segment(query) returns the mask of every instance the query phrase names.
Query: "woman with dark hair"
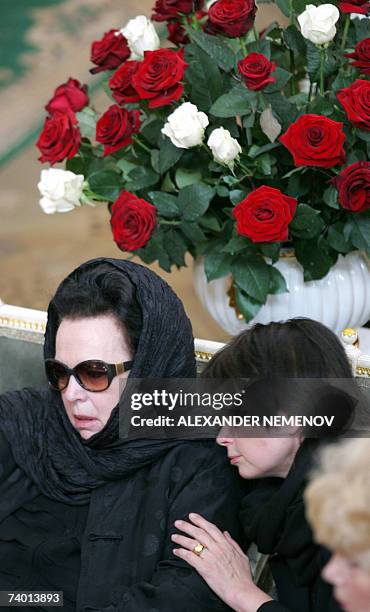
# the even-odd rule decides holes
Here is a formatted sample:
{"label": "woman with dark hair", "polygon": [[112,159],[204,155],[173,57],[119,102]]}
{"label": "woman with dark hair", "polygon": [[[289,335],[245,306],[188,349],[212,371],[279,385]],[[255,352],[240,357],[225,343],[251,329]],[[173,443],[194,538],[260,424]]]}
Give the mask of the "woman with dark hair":
{"label": "woman with dark hair", "polygon": [[[216,442],[226,450],[231,464],[235,466],[243,479],[256,480],[255,486],[246,495],[242,503],[240,518],[247,542],[256,544],[259,552],[268,555],[268,562],[276,587],[277,601],[253,583],[248,558],[230,534],[196,513],[189,514],[190,522],[179,520],[174,524],[181,533],[173,534],[172,539],[177,546],[173,554],[187,562],[198,571],[212,589],[234,610],[241,612],[331,612],[339,610],[328,584],[321,579],[320,572],[326,560],[325,551],[314,543],[311,530],[306,520],[303,494],[310,469],[318,447],[329,441],[309,436],[314,433],[293,426],[282,435],[276,430],[264,427],[256,435],[246,438],[243,430],[222,428]],[[291,414],[300,413],[318,415],[333,411],[337,419],[335,435],[339,435],[351,421],[356,397],[355,383],[343,347],[335,335],[321,324],[307,319],[294,319],[284,323],[258,324],[252,329],[242,333],[215,355],[204,372],[204,376],[218,379],[233,378],[250,378],[256,381],[246,388],[247,396],[246,403],[252,414],[270,413],[277,415]],[[327,379],[347,379],[345,389],[333,387]],[[198,543],[199,556],[191,552]],[[327,430],[324,435],[333,435]]]}
{"label": "woman with dark hair", "polygon": [[[194,345],[190,323],[179,300],[167,284],[150,270],[128,261],[100,259],[82,264],[62,282],[49,306],[44,352],[49,389],[28,389],[3,395],[0,399],[0,591],[64,591],[64,610],[111,612],[166,611],[208,611],[226,608],[200,577],[181,560],[173,556],[170,536],[174,519],[179,516],[185,517],[193,507],[226,528],[236,524],[239,485],[222,452],[210,441],[196,441],[125,439],[119,437],[119,400],[126,378],[195,377]],[[48,609],[48,599],[28,600],[28,609]]]}

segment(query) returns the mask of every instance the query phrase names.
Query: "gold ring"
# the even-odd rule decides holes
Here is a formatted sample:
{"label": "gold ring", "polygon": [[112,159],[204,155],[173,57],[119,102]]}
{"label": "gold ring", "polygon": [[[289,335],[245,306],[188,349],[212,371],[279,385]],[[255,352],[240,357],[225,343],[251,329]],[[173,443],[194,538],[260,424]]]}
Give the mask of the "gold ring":
{"label": "gold ring", "polygon": [[195,547],[194,547],[192,552],[195,554],[200,557],[201,555],[201,554],[205,548],[205,546],[200,543],[197,543]]}

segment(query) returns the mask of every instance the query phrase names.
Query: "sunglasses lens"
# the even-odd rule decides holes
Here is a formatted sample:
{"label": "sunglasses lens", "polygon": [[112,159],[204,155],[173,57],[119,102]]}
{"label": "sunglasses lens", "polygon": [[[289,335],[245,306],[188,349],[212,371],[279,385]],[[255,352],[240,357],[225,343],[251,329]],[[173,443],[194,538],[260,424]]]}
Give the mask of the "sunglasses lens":
{"label": "sunglasses lens", "polygon": [[76,373],[86,390],[95,391],[103,391],[109,387],[109,379],[107,367],[105,363],[100,361],[95,361],[86,361],[80,364],[76,368]]}
{"label": "sunglasses lens", "polygon": [[68,384],[69,378],[69,374],[65,367],[60,362],[50,360],[46,361],[45,365],[47,377],[50,384],[53,388],[60,391],[66,388]]}

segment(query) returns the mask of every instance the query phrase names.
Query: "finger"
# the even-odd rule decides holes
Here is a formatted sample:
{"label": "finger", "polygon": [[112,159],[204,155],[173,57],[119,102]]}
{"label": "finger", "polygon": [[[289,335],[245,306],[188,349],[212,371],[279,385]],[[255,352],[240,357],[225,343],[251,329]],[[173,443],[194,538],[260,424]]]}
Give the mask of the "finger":
{"label": "finger", "polygon": [[182,531],[195,540],[200,543],[204,546],[211,549],[215,546],[215,542],[209,535],[206,531],[195,526],[187,521],[177,520],[175,523],[176,528]]}
{"label": "finger", "polygon": [[225,531],[224,534],[228,542],[232,545],[235,550],[244,555],[245,554],[241,547],[240,546],[231,536],[228,531]]}
{"label": "finger", "polygon": [[179,534],[173,534],[170,539],[178,545],[190,551],[193,551],[194,549],[199,543],[203,545],[202,542],[198,542],[198,541],[181,535]]}
{"label": "finger", "polygon": [[173,554],[178,557],[182,559],[197,570],[201,576],[204,569],[202,566],[203,561],[202,558],[186,549],[180,548],[176,548],[178,549],[173,549]]}
{"label": "finger", "polygon": [[224,540],[224,536],[220,529],[214,524],[207,520],[199,514],[194,513],[190,513],[189,516],[190,520],[197,526],[201,528],[209,534],[216,542],[220,542]]}

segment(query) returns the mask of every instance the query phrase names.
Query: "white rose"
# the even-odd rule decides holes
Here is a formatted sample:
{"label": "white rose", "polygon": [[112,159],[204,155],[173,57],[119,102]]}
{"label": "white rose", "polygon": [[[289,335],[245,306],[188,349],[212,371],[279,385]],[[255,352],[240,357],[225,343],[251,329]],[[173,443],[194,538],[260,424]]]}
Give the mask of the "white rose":
{"label": "white rose", "polygon": [[221,127],[212,131],[207,143],[213,154],[214,160],[219,163],[233,168],[235,158],[243,151],[237,140],[232,137],[229,131]]}
{"label": "white rose", "polygon": [[153,24],[145,15],[140,15],[135,18],[130,20],[120,31],[127,40],[131,53],[130,60],[139,60],[143,59],[144,51],[153,51],[160,48],[160,40]]}
{"label": "white rose", "polygon": [[187,149],[201,144],[204,137],[204,132],[209,123],[207,115],[203,112],[199,112],[196,106],[189,102],[185,102],[169,115],[168,120],[161,132],[170,138],[175,147]]}
{"label": "white rose", "polygon": [[303,37],[315,44],[324,44],[329,42],[336,36],[336,29],[335,24],[338,20],[340,15],[338,8],[332,4],[322,4],[316,7],[316,6],[310,4],[306,6],[305,11],[298,16],[298,20]]}
{"label": "white rose", "polygon": [[84,175],[77,175],[72,172],[61,169],[50,168],[41,171],[40,181],[38,184],[38,188],[42,197],[40,200],[40,206],[46,214],[51,214],[57,212],[68,212],[72,210],[77,206],[80,206],[80,199],[82,195],[82,188],[84,180]]}

